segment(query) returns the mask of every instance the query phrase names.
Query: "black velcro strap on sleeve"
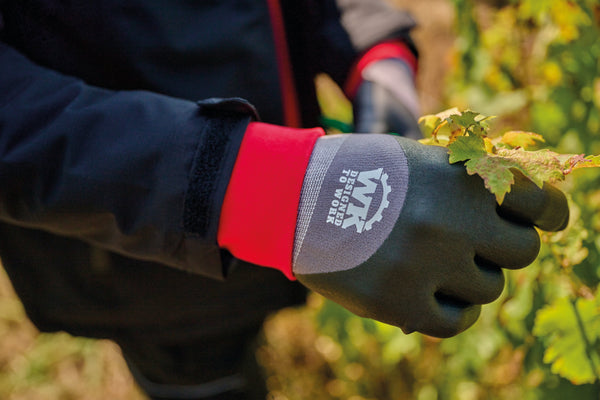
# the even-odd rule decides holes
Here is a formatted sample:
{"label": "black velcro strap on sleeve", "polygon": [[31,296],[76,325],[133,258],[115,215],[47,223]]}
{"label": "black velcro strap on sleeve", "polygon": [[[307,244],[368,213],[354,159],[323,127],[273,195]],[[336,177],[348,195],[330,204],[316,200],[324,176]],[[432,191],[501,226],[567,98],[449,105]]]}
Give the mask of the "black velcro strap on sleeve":
{"label": "black velcro strap on sleeve", "polygon": [[245,130],[250,121],[258,118],[255,110],[249,103],[241,99],[209,99],[198,103],[200,107],[200,112],[206,119],[192,168],[189,185],[185,200],[184,211],[184,228],[187,234],[210,239],[214,238],[215,242],[221,208],[227,187]]}

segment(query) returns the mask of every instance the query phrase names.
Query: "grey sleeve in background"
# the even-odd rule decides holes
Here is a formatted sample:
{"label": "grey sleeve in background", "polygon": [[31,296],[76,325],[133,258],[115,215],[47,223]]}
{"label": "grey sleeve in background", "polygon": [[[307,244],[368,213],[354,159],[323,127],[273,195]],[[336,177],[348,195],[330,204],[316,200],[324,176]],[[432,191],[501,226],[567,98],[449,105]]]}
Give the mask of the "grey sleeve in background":
{"label": "grey sleeve in background", "polygon": [[353,45],[357,51],[361,52],[371,47],[377,43],[383,40],[394,38],[404,37],[408,39],[409,32],[417,25],[415,20],[409,12],[392,6],[386,0],[336,0],[341,17],[341,22],[348,34]]}

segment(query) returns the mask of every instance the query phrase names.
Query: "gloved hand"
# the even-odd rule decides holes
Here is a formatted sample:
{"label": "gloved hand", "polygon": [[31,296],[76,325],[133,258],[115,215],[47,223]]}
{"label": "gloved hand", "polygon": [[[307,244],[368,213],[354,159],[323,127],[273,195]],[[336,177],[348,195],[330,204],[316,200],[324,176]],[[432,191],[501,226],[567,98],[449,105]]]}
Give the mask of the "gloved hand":
{"label": "gloved hand", "polygon": [[253,122],[246,133],[225,198],[219,229],[219,244],[237,257],[259,265],[277,268],[292,278],[359,315],[400,327],[406,332],[416,331],[439,337],[453,336],[476,322],[482,305],[500,296],[504,283],[503,269],[524,268],[536,258],[541,241],[534,226],[547,230],[559,230],[567,224],[568,210],[565,195],[549,185],[542,190],[521,176],[500,207],[478,176],[468,176],[463,165],[449,165],[446,149],[422,144],[399,136],[381,134],[323,135],[313,130],[305,132]]}
{"label": "gloved hand", "polygon": [[463,165],[450,165],[445,148],[423,145],[411,140],[391,135],[342,135],[319,139],[304,180],[296,233],[293,269],[295,276],[301,283],[359,315],[400,327],[406,332],[418,331],[432,336],[445,337],[457,334],[472,325],[480,315],[481,304],[489,303],[499,296],[504,286],[503,268],[514,269],[524,267],[536,259],[541,241],[534,226],[551,231],[564,228],[569,217],[565,195],[549,185],[542,190],[521,176],[500,207],[478,176],[468,176]]}
{"label": "gloved hand", "polygon": [[419,106],[412,68],[407,63],[399,59],[384,59],[372,63],[362,71],[362,81],[358,87],[354,96],[353,102],[354,120],[355,124],[354,129],[356,133],[395,133],[409,138],[420,139],[422,135],[418,127]]}

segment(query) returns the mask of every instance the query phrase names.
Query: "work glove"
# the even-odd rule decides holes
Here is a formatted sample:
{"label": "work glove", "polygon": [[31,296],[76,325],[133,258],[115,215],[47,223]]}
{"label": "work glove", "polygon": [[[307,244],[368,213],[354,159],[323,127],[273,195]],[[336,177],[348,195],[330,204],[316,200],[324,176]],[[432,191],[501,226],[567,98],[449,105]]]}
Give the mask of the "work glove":
{"label": "work glove", "polygon": [[363,71],[363,81],[358,87],[353,103],[353,109],[355,125],[354,130],[358,133],[395,133],[409,138],[418,139],[423,138],[418,126],[419,110],[418,97],[416,92],[413,74],[410,68],[405,62],[395,59],[388,59],[375,62]]}
{"label": "work glove", "polygon": [[[241,246],[222,236],[219,242],[236,256],[261,265],[278,268],[307,287],[338,303],[358,315],[400,327],[405,333],[416,331],[439,337],[449,337],[463,331],[475,322],[483,305],[499,297],[504,285],[503,269],[518,269],[530,264],[539,253],[540,239],[535,227],[550,231],[564,228],[569,217],[565,195],[548,184],[542,190],[520,175],[501,206],[478,177],[469,175],[462,164],[449,164],[446,148],[426,146],[407,138],[382,134],[313,136],[313,146],[297,145],[311,150],[306,167],[302,166],[298,203],[291,202],[284,184],[285,168],[276,168],[280,177],[263,185],[254,180],[243,179],[247,186],[258,185],[256,189],[236,194],[245,200],[261,195],[271,185],[270,197],[264,196],[258,200],[268,211],[250,211],[246,203],[238,213],[224,219],[224,231],[235,229]],[[250,169],[251,176],[267,176],[274,165],[265,160],[267,168],[261,171],[262,162],[238,156],[233,175]],[[290,201],[294,207],[292,227],[269,233],[286,218],[284,209]],[[291,165],[298,164],[285,148],[281,153],[281,166],[291,159]],[[274,146],[265,139],[261,161]],[[229,198],[229,205],[235,203],[235,195]],[[249,226],[240,230],[239,225],[248,222]],[[279,142],[287,141],[275,134]]]}
{"label": "work glove", "polygon": [[417,139],[422,137],[417,121],[420,115],[419,101],[415,84],[415,78],[417,70],[417,60],[415,54],[404,42],[398,41],[380,43],[365,53],[351,72],[345,90],[348,96],[352,99],[354,118],[354,132],[359,133],[394,133],[407,137]]}

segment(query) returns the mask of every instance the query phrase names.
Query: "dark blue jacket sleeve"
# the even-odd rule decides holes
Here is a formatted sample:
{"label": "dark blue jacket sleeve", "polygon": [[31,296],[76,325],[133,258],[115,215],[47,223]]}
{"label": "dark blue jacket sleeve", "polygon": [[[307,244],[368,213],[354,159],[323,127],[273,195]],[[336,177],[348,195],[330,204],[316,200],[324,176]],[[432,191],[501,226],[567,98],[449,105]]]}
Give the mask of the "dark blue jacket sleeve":
{"label": "dark blue jacket sleeve", "polygon": [[216,277],[220,276],[216,235],[221,203],[245,128],[252,117],[252,107],[240,100],[192,102],[141,91],[110,91],[90,86],[81,81],[35,65],[13,49],[0,42],[0,222],[77,238],[130,257],[153,261]]}

